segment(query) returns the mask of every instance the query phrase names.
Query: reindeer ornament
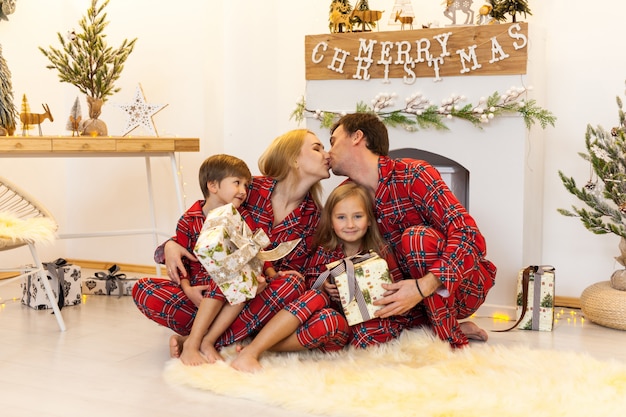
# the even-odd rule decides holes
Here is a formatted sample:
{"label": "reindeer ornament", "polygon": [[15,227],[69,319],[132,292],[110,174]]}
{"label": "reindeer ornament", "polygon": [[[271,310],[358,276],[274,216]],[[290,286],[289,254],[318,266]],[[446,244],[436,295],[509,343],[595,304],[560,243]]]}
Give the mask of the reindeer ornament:
{"label": "reindeer ornament", "polygon": [[469,25],[473,20],[474,16],[474,12],[471,8],[473,0],[445,0],[446,8],[443,13],[445,17],[449,18],[453,25],[457,25],[456,16],[456,12],[460,11],[466,15],[466,21],[462,24]]}
{"label": "reindeer ornament", "polygon": [[20,113],[20,120],[22,123],[22,135],[26,137],[26,131],[30,125],[38,124],[39,129],[39,135],[42,136],[41,124],[45,119],[49,119],[51,122],[54,120],[52,116],[49,108],[47,104],[42,104],[42,105],[46,113],[36,113],[24,112]]}
{"label": "reindeer ornament", "polygon": [[406,24],[412,31],[413,27],[413,17],[411,16],[401,16],[401,15],[403,11],[401,10],[396,12],[395,16],[395,20],[396,22],[400,21],[401,25],[401,30],[404,30]]}

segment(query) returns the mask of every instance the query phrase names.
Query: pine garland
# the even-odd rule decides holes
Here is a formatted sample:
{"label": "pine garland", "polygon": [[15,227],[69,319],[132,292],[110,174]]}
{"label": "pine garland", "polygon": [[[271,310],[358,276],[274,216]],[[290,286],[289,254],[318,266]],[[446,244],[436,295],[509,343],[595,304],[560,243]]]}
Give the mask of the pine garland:
{"label": "pine garland", "polygon": [[626,154],[625,117],[620,96],[616,100],[618,106],[619,126],[607,131],[599,126],[595,128],[588,124],[585,139],[585,145],[588,153],[578,153],[581,157],[589,162],[591,166],[591,177],[584,186],[578,187],[574,179],[566,176],[563,172],[559,170],[559,175],[566,189],[589,207],[581,208],[572,205],[572,210],[557,209],[560,214],[570,217],[578,217],[586,228],[596,234],[613,234],[626,238]]}
{"label": "pine garland", "polygon": [[105,41],[106,36],[103,32],[108,24],[106,20],[107,15],[103,12],[110,0],[105,0],[102,5],[98,7],[98,0],[92,0],[91,5],[87,12],[87,16],[83,16],[79,23],[82,33],[72,33],[69,39],[60,33],[56,33],[62,49],[51,48],[47,50],[41,47],[38,48],[52,63],[46,67],[50,69],[56,69],[60,80],[74,85],[83,93],[96,99],[100,99],[104,102],[109,96],[121,90],[113,85],[119,79],[124,63],[134,48],[136,38],[128,42],[126,38],[118,49],[110,48]]}
{"label": "pine garland", "polygon": [[[369,105],[363,102],[358,102],[356,106],[356,112],[368,112],[375,113],[387,126],[403,128],[408,131],[414,131],[431,128],[438,130],[447,130],[446,121],[456,118],[467,121],[479,128],[496,117],[506,114],[516,113],[522,116],[528,129],[537,122],[545,129],[549,125],[554,126],[557,118],[550,112],[538,106],[535,100],[523,100],[527,89],[523,87],[509,89],[506,93],[502,95],[496,91],[487,98],[481,98],[477,104],[460,104],[465,100],[464,96],[454,95],[447,99],[442,100],[441,105],[436,105],[420,93],[416,93],[407,98],[404,108],[396,110],[390,110],[394,105],[395,93],[377,95]],[[311,116],[318,120],[322,128],[330,128],[346,112],[307,109],[303,96],[290,116],[299,123],[307,116]]]}

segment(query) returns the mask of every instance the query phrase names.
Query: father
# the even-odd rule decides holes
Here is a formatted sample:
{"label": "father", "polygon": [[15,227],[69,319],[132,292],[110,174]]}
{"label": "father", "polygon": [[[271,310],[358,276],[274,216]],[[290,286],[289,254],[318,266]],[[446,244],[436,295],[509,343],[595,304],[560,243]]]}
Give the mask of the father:
{"label": "father", "polygon": [[357,113],[343,116],[331,129],[330,154],[332,171],[337,175],[347,176],[353,181],[368,189],[374,198],[374,207],[379,229],[395,253],[405,280],[385,286],[387,296],[375,303],[383,307],[376,314],[381,317],[402,316],[402,322],[408,321],[408,326],[422,324],[425,310],[428,322],[440,339],[446,340],[454,347],[462,347],[468,344],[468,339],[487,341],[487,332],[470,321],[458,322],[472,315],[484,301],[489,290],[495,283],[496,267],[486,259],[486,243],[474,220],[451,192],[436,169],[424,161],[405,159],[394,160],[388,157],[389,143],[387,128],[374,113]]}

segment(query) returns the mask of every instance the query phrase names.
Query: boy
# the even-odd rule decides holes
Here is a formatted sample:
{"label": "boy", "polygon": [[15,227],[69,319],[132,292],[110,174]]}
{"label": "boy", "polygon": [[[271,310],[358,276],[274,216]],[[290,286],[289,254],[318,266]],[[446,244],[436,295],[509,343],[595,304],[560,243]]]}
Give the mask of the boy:
{"label": "boy", "polygon": [[[187,297],[198,307],[189,336],[173,335],[170,339],[170,349],[172,357],[179,357],[184,364],[195,366],[223,359],[214,346],[217,339],[230,325],[240,313],[246,303],[230,305],[202,265],[196,259],[183,259],[188,273],[181,275],[180,285]],[[179,220],[174,240],[192,253],[208,212],[231,202],[237,209],[245,200],[252,175],[244,161],[230,155],[218,154],[207,158],[202,164],[199,171],[199,182],[205,199],[197,201]]]}

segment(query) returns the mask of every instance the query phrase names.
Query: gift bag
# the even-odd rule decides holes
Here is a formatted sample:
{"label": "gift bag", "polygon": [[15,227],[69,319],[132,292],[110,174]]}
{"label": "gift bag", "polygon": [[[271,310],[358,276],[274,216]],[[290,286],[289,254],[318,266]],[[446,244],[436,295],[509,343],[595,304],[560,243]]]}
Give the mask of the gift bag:
{"label": "gift bag", "polygon": [[555,267],[544,265],[542,266],[529,266],[519,271],[517,284],[516,301],[516,313],[517,321],[513,326],[507,329],[497,331],[507,331],[517,327],[522,330],[552,331],[553,327],[554,317],[555,275]]}
{"label": "gift bag", "polygon": [[119,272],[119,268],[117,265],[113,265],[105,272],[95,272],[94,276],[83,279],[81,287],[82,294],[89,295],[114,295],[118,297],[132,295],[132,289],[139,278],[129,278],[125,276],[127,275]]}
{"label": "gift bag", "polygon": [[361,254],[328,264],[325,272],[320,275],[313,285],[316,289],[320,287],[326,279],[331,278],[337,287],[340,295],[340,300],[344,314],[350,326],[373,319],[374,313],[381,307],[373,305],[373,302],[383,297],[386,290],[381,285],[392,283],[387,262],[376,253],[371,251],[366,254]]}
{"label": "gift bag", "polygon": [[208,213],[194,248],[194,253],[211,277],[218,285],[223,294],[231,305],[239,304],[255,297],[258,285],[257,276],[262,274],[264,261],[276,260],[285,256],[295,248],[301,239],[283,243],[271,251],[263,251],[271,242],[263,230],[259,229],[253,233],[247,225],[235,207],[231,203],[212,210]]}
{"label": "gift bag", "polygon": [[[81,303],[81,270],[80,266],[70,264],[64,259],[60,258],[52,262],[43,263],[44,268],[44,272],[50,282],[51,287],[59,307],[78,305]],[[21,282],[22,292],[21,303],[37,310],[53,308],[51,303],[40,280],[40,274],[33,272],[23,277]]]}

